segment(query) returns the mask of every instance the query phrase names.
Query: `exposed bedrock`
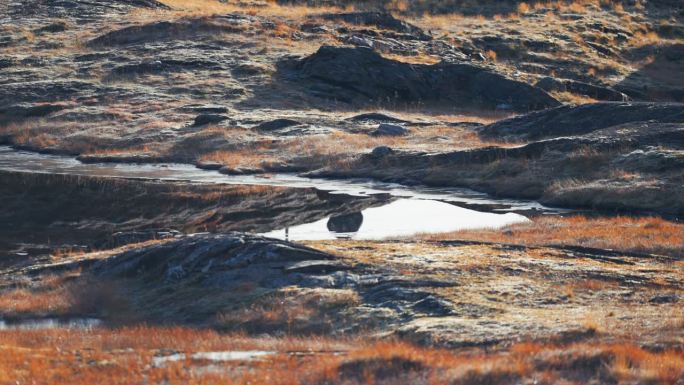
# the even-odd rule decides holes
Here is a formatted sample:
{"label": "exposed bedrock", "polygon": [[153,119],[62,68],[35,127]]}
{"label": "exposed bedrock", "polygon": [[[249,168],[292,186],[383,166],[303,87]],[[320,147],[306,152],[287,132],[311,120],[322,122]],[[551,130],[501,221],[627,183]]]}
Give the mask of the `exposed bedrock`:
{"label": "exposed bedrock", "polygon": [[[65,80],[45,81],[42,80],[38,81],[34,81],[4,84],[0,89],[0,105],[9,107],[3,107],[4,111],[14,108],[23,108],[19,106],[15,106],[15,103],[43,103],[56,101],[79,100],[79,98],[92,97],[103,95],[112,89],[106,87],[97,85],[91,82],[76,80]],[[45,111],[46,107],[42,107],[31,111],[27,109],[25,113],[31,114],[36,117],[35,111],[40,110]]]}
{"label": "exposed bedrock", "polygon": [[[239,330],[258,333],[279,333],[286,329],[295,333],[315,334],[322,331],[338,333],[361,328],[372,329],[382,324],[392,327],[423,316],[442,317],[456,312],[453,303],[433,292],[435,288],[452,287],[458,284],[454,281],[399,276],[389,267],[370,266],[304,246],[243,233],[201,234],[130,250],[94,263],[87,271],[97,279],[114,282],[125,279],[137,300],[133,305],[145,319],[166,323],[182,323],[209,324],[219,328]],[[275,300],[285,308],[299,301],[301,306],[322,313],[294,324],[258,316],[260,306],[272,307]],[[344,305],[331,303],[331,299],[342,294],[350,298]],[[216,319],[224,311],[226,315]],[[323,319],[327,325],[320,324]],[[153,303],[160,306],[148,306]]]}
{"label": "exposed bedrock", "polygon": [[183,18],[172,21],[162,21],[127,27],[110,32],[91,40],[86,44],[90,47],[96,47],[116,46],[177,39],[190,40],[204,36],[209,37],[219,33],[241,33],[246,26],[255,23],[260,23],[265,20],[256,16],[248,16],[236,14],[227,14],[218,16],[194,18]]}
{"label": "exposed bedrock", "polygon": [[[272,268],[280,267],[284,268],[293,263],[309,260],[334,260],[334,256],[316,250],[279,241],[241,233],[228,233],[220,235],[203,235],[190,237],[164,244],[136,249],[120,254],[96,264],[92,269],[95,274],[102,277],[125,277],[144,276],[146,282],[178,280],[191,272],[204,272],[243,268],[258,264],[265,264]],[[214,263],[214,269],[210,270]]]}
{"label": "exposed bedrock", "polygon": [[27,119],[44,117],[61,110],[65,108],[66,106],[62,104],[55,104],[41,103],[37,104],[29,103],[19,103],[17,104],[0,107],[0,124],[5,124],[17,121],[21,121]]}
{"label": "exposed bedrock", "polygon": [[561,92],[569,92],[575,94],[583,95],[597,100],[608,101],[628,101],[631,99],[625,94],[608,87],[596,85],[584,82],[565,79],[558,79],[551,77],[545,77],[537,82],[535,85],[544,90],[550,92],[556,91]]}
{"label": "exposed bedrock", "polygon": [[[537,110],[557,106],[561,104],[541,89],[506,77],[479,66],[468,64],[442,63],[433,65],[411,64],[387,59],[370,49],[361,47],[352,48],[344,47],[322,46],[316,53],[296,63],[293,68],[306,78],[311,80],[310,89],[318,96],[325,98],[346,101],[355,104],[371,101],[383,103],[394,102],[413,104],[428,103],[473,106],[491,109],[512,109],[518,111]],[[321,87],[322,83],[330,87]]]}
{"label": "exposed bedrock", "polygon": [[[74,17],[89,22],[95,20],[104,18],[113,14],[125,14],[135,8],[166,9],[170,9],[167,5],[155,0],[43,0],[39,1],[4,1],[0,8],[11,17],[23,17],[27,18],[36,17],[62,17],[69,18]],[[50,28],[44,29],[40,29],[39,32],[54,32],[58,27],[53,26]]]}
{"label": "exposed bedrock", "polygon": [[583,106],[565,106],[495,123],[481,128],[480,132],[487,140],[524,142],[518,146],[496,146],[435,154],[410,152],[387,149],[374,151],[361,158],[355,167],[345,170],[325,170],[315,173],[320,176],[366,176],[407,183],[424,183],[436,185],[464,186],[488,192],[496,195],[540,200],[547,204],[569,207],[582,207],[633,212],[652,212],[679,216],[684,215],[684,200],[680,192],[684,178],[684,108],[677,104],[624,103],[603,103]]}
{"label": "exposed bedrock", "polygon": [[674,103],[596,103],[577,106],[567,105],[500,121],[484,127],[479,131],[482,137],[508,140],[535,140],[552,137],[581,135],[605,128],[626,123],[643,122],[676,123],[684,123],[684,104]]}
{"label": "exposed bedrock", "polygon": [[378,12],[368,11],[366,12],[330,13],[315,15],[313,17],[327,20],[340,21],[351,24],[373,26],[406,34],[420,40],[430,40],[431,36],[427,34],[420,28],[405,21],[395,18],[392,14],[385,12]]}

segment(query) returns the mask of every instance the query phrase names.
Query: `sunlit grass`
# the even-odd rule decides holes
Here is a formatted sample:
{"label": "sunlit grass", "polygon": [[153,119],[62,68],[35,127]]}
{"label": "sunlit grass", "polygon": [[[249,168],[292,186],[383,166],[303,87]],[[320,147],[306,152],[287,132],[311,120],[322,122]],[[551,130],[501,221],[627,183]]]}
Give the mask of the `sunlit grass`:
{"label": "sunlit grass", "polygon": [[424,236],[430,239],[461,239],[496,242],[515,243],[530,245],[549,245],[553,244],[574,245],[612,249],[626,251],[652,253],[671,255],[680,257],[684,255],[684,224],[655,217],[603,217],[593,218],[582,216],[561,217],[557,216],[545,216],[535,218],[532,222],[509,226],[502,229],[468,230],[453,233]]}
{"label": "sunlit grass", "polygon": [[286,17],[292,19],[301,19],[309,15],[327,12],[341,12],[343,8],[330,6],[328,7],[312,7],[292,5],[280,5],[274,1],[268,1],[258,5],[240,4],[239,2],[211,0],[163,0],[159,1],[172,9],[169,11],[161,11],[137,10],[136,14],[141,15],[150,14],[154,12],[168,15],[187,16],[206,16],[238,12],[253,15]]}
{"label": "sunlit grass", "polygon": [[[684,373],[684,352],[672,350],[651,352],[630,344],[609,344],[577,343],[565,346],[524,343],[515,344],[507,351],[488,353],[478,351],[469,353],[439,349],[423,348],[397,341],[376,342],[366,339],[347,339],[251,337],[243,335],[224,335],[212,331],[177,328],[138,327],[125,329],[84,331],[64,330],[0,331],[0,383],[72,385],[99,383],[124,384],[138,383],[157,384],[295,384],[308,383],[345,384],[364,384],[385,381],[389,383],[412,383],[422,378],[432,384],[450,383],[469,384],[518,382],[524,379],[535,381],[546,379],[551,383],[571,380],[587,381],[600,378],[618,382],[674,384]],[[196,352],[241,351],[267,351],[276,353],[257,361],[208,362],[189,358],[154,366],[153,358],[179,352],[188,355]],[[297,355],[292,352],[308,353]]]}

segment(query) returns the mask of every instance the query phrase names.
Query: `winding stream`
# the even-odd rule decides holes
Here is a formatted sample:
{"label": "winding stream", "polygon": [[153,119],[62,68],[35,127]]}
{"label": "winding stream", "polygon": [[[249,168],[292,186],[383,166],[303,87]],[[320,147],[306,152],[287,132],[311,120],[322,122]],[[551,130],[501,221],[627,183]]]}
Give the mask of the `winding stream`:
{"label": "winding stream", "polygon": [[[8,146],[0,146],[0,171],[150,180],[237,185],[258,185],[293,188],[312,188],[331,194],[338,194],[356,197],[365,197],[381,194],[395,197],[387,205],[365,209],[361,212],[339,217],[334,216],[312,223],[305,223],[285,229],[276,230],[263,234],[272,237],[293,240],[317,240],[341,238],[368,239],[380,239],[394,237],[405,237],[421,233],[436,233],[479,228],[496,228],[529,220],[522,213],[532,213],[553,214],[562,211],[542,206],[538,202],[495,198],[468,189],[409,186],[363,179],[336,180],[308,178],[290,174],[246,175],[225,175],[217,171],[200,169],[192,165],[172,163],[142,164],[112,163],[82,163],[73,157],[43,154],[16,150]],[[477,211],[471,208],[487,211]]]}

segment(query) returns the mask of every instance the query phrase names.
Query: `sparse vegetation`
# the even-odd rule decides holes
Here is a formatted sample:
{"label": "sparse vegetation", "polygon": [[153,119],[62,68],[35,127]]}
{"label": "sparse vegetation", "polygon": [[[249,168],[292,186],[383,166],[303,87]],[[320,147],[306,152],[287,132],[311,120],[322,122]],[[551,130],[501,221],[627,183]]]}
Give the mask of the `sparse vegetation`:
{"label": "sparse vegetation", "polygon": [[[79,385],[84,384],[215,385],[557,384],[682,385],[684,380],[684,237],[682,183],[681,111],[674,111],[684,95],[681,6],[676,1],[564,0],[107,0],[60,2],[9,2],[0,6],[0,143],[20,149],[73,155],[83,162],[181,163],[194,164],[224,183],[230,174],[261,174],[243,177],[259,183],[278,173],[305,173],[306,177],[360,177],[400,183],[473,188],[497,196],[536,200],[550,206],[580,208],[584,214],[533,215],[530,222],[503,227],[372,241],[341,239],[326,241],[282,242],[255,235],[309,223],[324,223],[331,232],[373,222],[364,212],[397,200],[397,194],[376,194],[354,197],[325,189],[220,185],[152,179],[148,180],[6,171],[0,173],[0,385]],[[345,62],[335,74],[357,63],[324,57],[336,50],[367,54],[387,67],[362,66],[342,77],[327,76],[328,69]],[[470,208],[497,212],[499,206],[474,199]],[[95,326],[80,328],[72,320],[93,320]],[[670,111],[657,117],[637,108]],[[166,165],[147,176],[164,178]]]}
{"label": "sparse vegetation", "polygon": [[495,230],[487,230],[465,231],[447,234],[427,235],[426,239],[461,239],[529,245],[573,245],[606,249],[611,249],[628,252],[661,254],[680,258],[684,257],[684,224],[673,222],[658,217],[595,217],[578,216],[560,217],[541,216],[534,218],[529,224],[519,224]]}
{"label": "sparse vegetation", "polygon": [[[222,150],[199,156],[200,163],[219,163],[233,169],[251,169],[257,171],[266,171],[277,170],[287,165],[299,168],[314,169],[339,166],[344,167],[358,155],[368,152],[377,146],[389,146],[396,149],[421,149],[434,151],[439,148],[451,149],[458,148],[466,149],[486,145],[508,145],[504,143],[484,141],[468,128],[450,127],[441,125],[413,130],[410,135],[399,137],[374,137],[364,133],[351,133],[336,131],[329,134],[315,135],[275,141],[258,141],[233,150]],[[440,142],[435,142],[434,138],[439,138]]]}
{"label": "sparse vegetation", "polygon": [[[445,350],[433,350],[395,342],[373,342],[354,340],[252,338],[240,335],[221,335],[214,332],[175,328],[169,329],[142,327],[88,332],[78,331],[0,331],[3,342],[0,351],[0,383],[68,384],[74,385],[105,381],[124,384],[143,382],[177,384],[205,384],[217,382],[235,384],[282,384],[305,383],[349,384],[428,381],[435,383],[479,384],[489,381],[501,382],[527,380],[557,383],[570,380],[575,381],[607,380],[622,383],[647,383],[674,384],[683,375],[684,357],[681,352],[672,350],[652,352],[630,344],[602,344],[580,343],[560,346],[525,343],[513,345],[509,352],[486,354],[479,352],[462,354]],[[206,370],[216,365],[201,359],[184,359],[154,364],[155,360],[180,352],[187,357],[196,352],[249,351],[255,350],[275,353],[253,361],[222,362],[223,371]]]}

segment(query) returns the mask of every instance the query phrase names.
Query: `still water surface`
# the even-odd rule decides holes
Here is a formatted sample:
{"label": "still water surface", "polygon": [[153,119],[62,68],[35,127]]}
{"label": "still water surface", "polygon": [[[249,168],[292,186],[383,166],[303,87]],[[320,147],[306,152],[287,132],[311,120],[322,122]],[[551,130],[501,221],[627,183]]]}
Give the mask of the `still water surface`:
{"label": "still water surface", "polygon": [[[560,211],[545,207],[536,202],[493,198],[485,194],[466,189],[419,186],[408,186],[363,179],[350,179],[340,180],[301,177],[293,174],[245,175],[238,176],[221,174],[217,171],[200,169],[192,165],[171,163],[141,164],[113,163],[83,163],[70,156],[49,155],[15,150],[7,146],[0,146],[0,170],[33,173],[155,180],[237,185],[262,185],[293,188],[313,188],[331,194],[337,194],[360,198],[381,194],[391,197],[386,205],[367,209],[357,213],[329,217],[312,223],[304,223],[284,229],[272,231],[264,234],[271,237],[293,240],[322,240],[339,238],[376,239],[411,236],[420,233],[439,233],[467,229],[496,228],[529,220],[516,212],[556,213]],[[472,207],[487,207],[486,212],[471,210]]]}

